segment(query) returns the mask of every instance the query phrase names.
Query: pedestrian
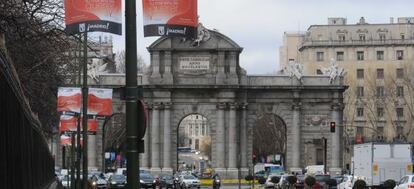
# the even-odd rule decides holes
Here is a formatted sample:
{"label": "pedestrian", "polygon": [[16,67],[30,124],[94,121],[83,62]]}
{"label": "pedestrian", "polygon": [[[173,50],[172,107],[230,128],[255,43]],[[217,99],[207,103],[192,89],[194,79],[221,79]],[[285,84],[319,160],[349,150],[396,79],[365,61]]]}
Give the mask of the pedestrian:
{"label": "pedestrian", "polygon": [[305,189],[321,189],[321,186],[318,182],[317,183],[315,178],[311,176],[307,176],[304,181]]}
{"label": "pedestrian", "polygon": [[352,188],[353,189],[366,189],[367,187],[366,182],[363,180],[356,180]]}

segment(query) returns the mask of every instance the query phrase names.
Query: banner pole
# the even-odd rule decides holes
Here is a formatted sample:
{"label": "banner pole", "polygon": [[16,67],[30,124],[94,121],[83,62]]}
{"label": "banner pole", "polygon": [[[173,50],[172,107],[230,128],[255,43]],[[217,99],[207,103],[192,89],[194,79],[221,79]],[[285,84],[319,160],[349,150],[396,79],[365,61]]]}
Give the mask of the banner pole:
{"label": "banner pole", "polygon": [[[81,160],[82,152],[80,139],[81,137],[81,128],[80,130],[81,124],[81,114],[77,114],[77,130],[76,135],[77,135],[76,139],[77,143],[77,149],[76,147],[77,152],[76,163],[76,174],[75,185],[75,189],[79,189],[80,187],[80,178],[81,164]],[[79,34],[79,52],[78,63],[79,61],[78,83],[79,89],[81,86],[81,82],[82,62],[82,36],[83,35]]]}
{"label": "banner pole", "polygon": [[138,96],[137,79],[137,42],[136,19],[136,0],[125,0],[125,17],[126,33],[125,40],[126,44],[125,49],[126,54],[125,67],[126,86],[125,87],[126,113],[126,121],[127,161],[127,189],[136,189],[140,188],[140,183],[138,182],[139,176],[139,155],[138,142],[142,139],[138,139],[138,127],[142,127],[144,125],[137,125],[138,106],[137,101]]}
{"label": "banner pole", "polygon": [[87,189],[88,187],[88,156],[87,152],[88,142],[88,138],[87,134],[88,130],[88,122],[87,124],[88,119],[87,112],[88,98],[87,77],[87,33],[85,30],[84,34],[83,53],[83,77],[82,98],[83,96],[82,105],[82,112],[83,116],[82,121],[82,125],[83,133],[82,131],[83,139],[83,143],[82,147],[83,151],[83,159],[82,163],[83,167],[83,171],[82,173],[83,177],[82,179],[83,181],[82,186],[83,189]]}

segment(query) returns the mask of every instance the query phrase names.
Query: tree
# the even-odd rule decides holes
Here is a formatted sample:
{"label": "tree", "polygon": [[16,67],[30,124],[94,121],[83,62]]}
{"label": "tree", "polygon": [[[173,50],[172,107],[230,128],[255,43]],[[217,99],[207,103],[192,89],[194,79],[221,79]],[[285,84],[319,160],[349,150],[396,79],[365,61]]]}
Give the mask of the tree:
{"label": "tree", "polygon": [[[265,157],[269,155],[279,154],[286,155],[286,143],[287,139],[286,134],[286,127],[283,121],[278,117],[273,114],[269,113],[263,113],[259,115],[257,121],[256,126],[253,132],[254,139],[253,144],[253,153],[258,157]],[[268,142],[271,141],[271,143]]]}
{"label": "tree", "polygon": [[52,127],[57,126],[58,118],[56,111],[56,101],[57,87],[61,85],[74,70],[77,70],[76,66],[72,63],[70,53],[66,50],[71,49],[70,40],[76,40],[66,35],[63,30],[63,3],[59,0],[35,0],[27,1],[5,0],[0,2],[0,32],[5,35],[7,51],[15,67],[21,81],[24,93],[29,100],[32,109],[38,116],[46,133],[52,133]]}
{"label": "tree", "polygon": [[205,155],[209,157],[210,160],[211,158],[211,137],[209,136],[203,136],[201,139],[200,151]]}
{"label": "tree", "polygon": [[[121,50],[123,51],[119,51],[116,56],[116,68],[117,72],[121,73],[125,73],[125,50]],[[145,73],[146,69],[146,65],[144,59],[141,57],[143,56],[138,55],[137,60],[137,69],[138,73],[142,74]]]}

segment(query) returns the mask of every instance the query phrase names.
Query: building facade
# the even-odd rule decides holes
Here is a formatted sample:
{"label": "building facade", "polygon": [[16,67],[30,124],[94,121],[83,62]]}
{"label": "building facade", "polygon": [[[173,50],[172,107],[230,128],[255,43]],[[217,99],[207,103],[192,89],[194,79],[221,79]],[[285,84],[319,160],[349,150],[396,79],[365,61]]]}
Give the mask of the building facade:
{"label": "building facade", "polygon": [[[325,68],[334,62],[347,71],[345,82],[350,87],[344,94],[344,118],[345,136],[347,144],[375,141],[399,142],[413,142],[414,138],[412,129],[414,110],[413,100],[412,75],[414,56],[414,18],[398,18],[396,23],[392,17],[389,23],[375,24],[368,24],[363,17],[355,24],[347,24],[346,18],[328,18],[328,25],[311,25],[301,39],[295,41],[302,41],[298,49],[298,61],[303,64],[304,72],[311,75],[322,75]],[[290,49],[294,49],[296,44],[285,43],[282,49],[286,49],[286,46],[291,46]],[[285,57],[280,64],[285,66],[289,60]],[[289,35],[285,34],[285,39],[289,39]]]}
{"label": "building facade", "polygon": [[201,115],[193,114],[184,118],[181,122],[179,128],[180,126],[179,133],[179,146],[182,147],[191,147],[191,149],[200,150],[202,149],[203,142],[206,142],[210,140],[210,133],[209,128],[207,122],[207,118]]}

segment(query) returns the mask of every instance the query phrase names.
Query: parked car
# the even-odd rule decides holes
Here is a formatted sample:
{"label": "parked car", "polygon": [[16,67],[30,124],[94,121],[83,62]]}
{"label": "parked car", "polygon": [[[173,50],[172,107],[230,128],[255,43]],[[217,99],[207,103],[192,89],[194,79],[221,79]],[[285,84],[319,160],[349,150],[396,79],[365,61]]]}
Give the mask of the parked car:
{"label": "parked car", "polygon": [[197,188],[199,189],[201,187],[201,183],[200,182],[197,178],[192,175],[181,175],[180,177],[179,184],[180,182],[180,187],[185,189],[192,188]]}
{"label": "parked car", "polygon": [[156,187],[156,181],[154,177],[150,174],[140,174],[140,180],[141,188],[151,188],[155,189]]}
{"label": "parked car", "polygon": [[121,174],[113,174],[115,175],[111,175],[108,180],[108,185],[110,189],[117,188],[125,188],[126,184],[126,176],[125,176]]}
{"label": "parked car", "polygon": [[395,189],[410,189],[414,188],[414,175],[406,175],[404,176],[403,176],[394,188]]}
{"label": "parked car", "polygon": [[160,175],[159,178],[159,187],[160,189],[163,188],[167,188],[165,189],[171,188],[175,188],[174,183],[174,177],[172,175],[168,175],[164,174],[165,175]]}
{"label": "parked car", "polygon": [[277,183],[272,182],[272,178],[274,177],[278,177],[280,180],[281,175],[277,174],[270,174],[267,178],[265,183],[264,186],[266,188],[276,188],[277,184]]}

